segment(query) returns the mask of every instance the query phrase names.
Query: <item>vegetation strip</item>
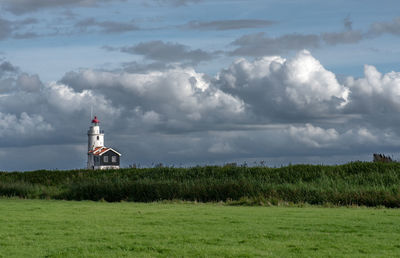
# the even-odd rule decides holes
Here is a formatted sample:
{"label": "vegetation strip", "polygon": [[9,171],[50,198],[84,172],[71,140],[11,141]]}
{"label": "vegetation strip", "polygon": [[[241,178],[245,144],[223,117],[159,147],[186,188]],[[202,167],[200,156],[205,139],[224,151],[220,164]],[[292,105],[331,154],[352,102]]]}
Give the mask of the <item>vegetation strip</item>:
{"label": "vegetation strip", "polygon": [[354,162],[348,164],[336,166],[308,165],[297,165],[278,168],[235,166],[212,166],[185,168],[162,167],[150,168],[136,168],[102,171],[79,170],[63,171],[45,171],[0,173],[0,196],[27,198],[76,200],[92,200],[150,202],[164,200],[180,200],[206,202],[228,201],[234,203],[270,205],[281,202],[292,203],[306,203],[318,205],[347,205],[400,207],[400,163],[382,163]]}

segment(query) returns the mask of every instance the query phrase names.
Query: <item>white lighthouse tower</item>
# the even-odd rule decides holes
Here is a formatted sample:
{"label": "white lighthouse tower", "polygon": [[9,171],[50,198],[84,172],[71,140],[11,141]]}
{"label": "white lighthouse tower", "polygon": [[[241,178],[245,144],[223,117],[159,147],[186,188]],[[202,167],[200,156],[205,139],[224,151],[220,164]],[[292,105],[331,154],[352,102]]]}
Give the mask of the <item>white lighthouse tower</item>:
{"label": "white lighthouse tower", "polygon": [[104,132],[102,131],[100,131],[100,127],[99,125],[100,121],[98,120],[96,116],[95,116],[91,123],[92,123],[88,131],[88,152],[95,149],[97,147],[103,147],[104,145]]}
{"label": "white lighthouse tower", "polygon": [[99,124],[100,122],[96,116],[91,122],[92,124],[88,131],[88,152],[87,169],[118,169],[119,167],[121,154],[113,149],[104,146],[104,132],[100,128]]}

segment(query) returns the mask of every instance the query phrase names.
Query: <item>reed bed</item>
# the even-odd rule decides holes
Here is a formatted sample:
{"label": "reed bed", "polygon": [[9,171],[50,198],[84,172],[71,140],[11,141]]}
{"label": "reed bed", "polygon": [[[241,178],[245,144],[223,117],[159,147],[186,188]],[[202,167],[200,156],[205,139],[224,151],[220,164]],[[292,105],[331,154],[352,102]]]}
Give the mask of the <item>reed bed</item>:
{"label": "reed bed", "polygon": [[319,205],[329,204],[334,205],[354,205],[400,207],[400,163],[389,163],[353,162],[343,165],[332,166],[318,165],[292,165],[278,168],[237,166],[200,166],[188,168],[161,167],[149,168],[132,168],[102,171],[79,170],[61,171],[48,171],[44,170],[28,172],[0,172],[0,196],[27,198],[32,199],[96,200],[103,200],[112,202],[123,201],[148,202],[167,200],[177,200],[207,202],[224,202],[250,204],[256,203],[271,204],[282,202],[297,204],[304,203]]}

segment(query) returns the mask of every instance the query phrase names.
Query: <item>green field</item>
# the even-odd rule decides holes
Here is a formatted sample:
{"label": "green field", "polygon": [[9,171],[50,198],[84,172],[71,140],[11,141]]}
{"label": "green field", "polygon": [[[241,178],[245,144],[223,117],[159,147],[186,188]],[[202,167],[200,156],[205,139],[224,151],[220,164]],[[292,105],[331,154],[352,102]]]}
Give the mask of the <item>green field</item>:
{"label": "green field", "polygon": [[230,206],[218,203],[140,203],[127,202],[115,203],[83,201],[26,200],[15,199],[0,199],[0,257],[84,257],[191,256],[277,256],[281,257],[314,256],[322,257],[329,256],[400,256],[400,210],[357,207],[348,208],[296,207],[262,207]]}

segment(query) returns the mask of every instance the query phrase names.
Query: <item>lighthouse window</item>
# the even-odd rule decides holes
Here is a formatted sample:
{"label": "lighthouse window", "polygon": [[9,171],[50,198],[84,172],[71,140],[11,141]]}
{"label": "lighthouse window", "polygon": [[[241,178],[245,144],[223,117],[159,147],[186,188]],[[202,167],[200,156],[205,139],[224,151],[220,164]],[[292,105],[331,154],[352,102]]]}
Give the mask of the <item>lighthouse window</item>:
{"label": "lighthouse window", "polygon": [[112,162],[115,163],[117,161],[116,156],[112,156]]}
{"label": "lighthouse window", "polygon": [[108,156],[104,156],[103,159],[104,162],[108,162]]}

